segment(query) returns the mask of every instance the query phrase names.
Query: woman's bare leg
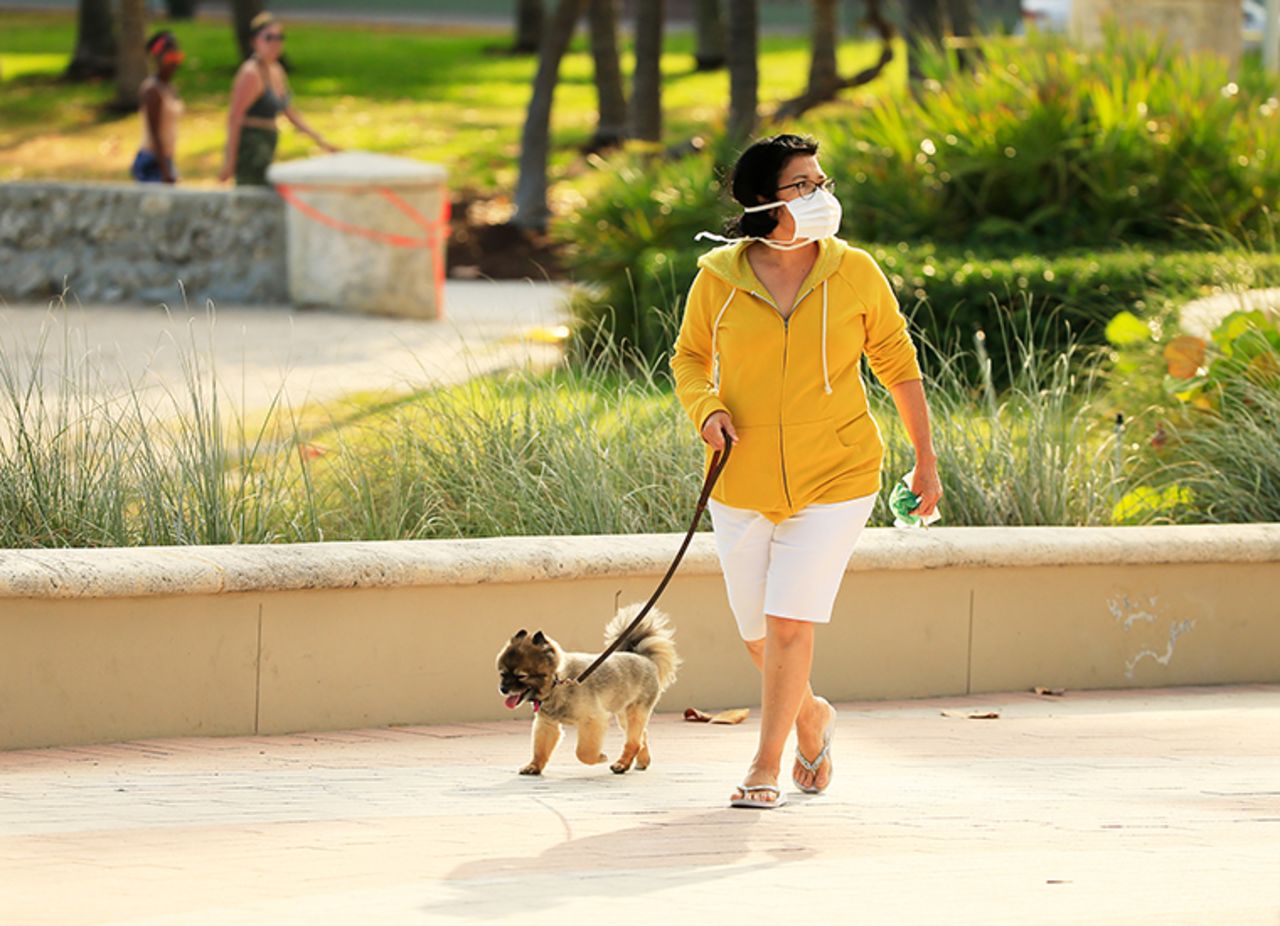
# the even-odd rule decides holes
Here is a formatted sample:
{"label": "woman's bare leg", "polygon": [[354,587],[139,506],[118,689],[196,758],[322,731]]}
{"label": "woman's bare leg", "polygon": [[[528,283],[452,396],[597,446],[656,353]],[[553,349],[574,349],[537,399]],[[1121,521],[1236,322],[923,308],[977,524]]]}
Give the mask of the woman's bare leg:
{"label": "woman's bare leg", "polygon": [[[822,748],[822,735],[830,719],[831,707],[825,700],[814,696],[806,674],[806,684],[795,724],[798,747],[802,754],[811,759],[819,754]],[[816,773],[805,768],[798,762],[794,762],[793,777],[802,786],[825,789],[830,779],[830,765],[824,761]],[[767,637],[758,640],[744,641],[750,657],[757,668],[763,674],[766,642]]]}
{"label": "woman's bare leg", "polygon": [[[796,726],[800,748],[808,755],[816,755],[821,748],[821,732],[829,717],[829,707],[813,696],[809,683],[813,649],[814,627],[813,623],[768,616],[765,640],[748,642],[748,650],[763,675],[762,718],[758,751],[743,783],[777,785],[783,749],[792,726]],[[797,764],[801,782],[808,784],[811,778],[818,778],[816,786],[825,786],[822,768],[817,776],[807,772]],[[768,792],[756,792],[756,798],[768,799]]]}

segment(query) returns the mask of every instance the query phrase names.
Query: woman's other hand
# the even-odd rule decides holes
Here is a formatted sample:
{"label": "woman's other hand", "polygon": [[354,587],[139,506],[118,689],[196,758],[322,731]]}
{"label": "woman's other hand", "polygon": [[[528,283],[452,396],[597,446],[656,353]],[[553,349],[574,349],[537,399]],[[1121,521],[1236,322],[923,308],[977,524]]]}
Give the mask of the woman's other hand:
{"label": "woman's other hand", "polygon": [[229,165],[224,163],[218,173],[217,178],[219,182],[227,182],[231,177],[234,169]]}
{"label": "woman's other hand", "polygon": [[732,423],[729,413],[725,411],[717,411],[708,416],[701,429],[701,438],[714,450],[722,452],[726,435],[736,445],[738,437]]}
{"label": "woman's other hand", "polygon": [[920,499],[920,503],[910,513],[914,515],[927,516],[933,513],[942,497],[943,492],[937,470],[936,460],[917,460],[910,489]]}

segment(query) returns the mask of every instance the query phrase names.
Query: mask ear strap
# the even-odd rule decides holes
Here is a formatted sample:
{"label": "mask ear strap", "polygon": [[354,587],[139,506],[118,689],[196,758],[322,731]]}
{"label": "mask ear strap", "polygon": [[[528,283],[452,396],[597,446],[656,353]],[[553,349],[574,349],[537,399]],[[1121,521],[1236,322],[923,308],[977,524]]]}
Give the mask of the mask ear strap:
{"label": "mask ear strap", "polygon": [[781,207],[785,207],[786,203],[783,201],[774,201],[776,202],[750,207],[743,207],[743,213],[751,213],[769,210]]}

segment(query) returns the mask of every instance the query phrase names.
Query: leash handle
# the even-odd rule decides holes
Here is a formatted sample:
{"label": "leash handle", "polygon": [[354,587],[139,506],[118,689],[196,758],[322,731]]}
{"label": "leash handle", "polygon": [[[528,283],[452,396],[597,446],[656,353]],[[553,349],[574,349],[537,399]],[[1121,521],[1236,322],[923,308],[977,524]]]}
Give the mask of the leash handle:
{"label": "leash handle", "polygon": [[707,505],[712,490],[729,459],[732,443],[727,434],[722,431],[724,438],[724,450],[714,453],[697,503],[695,513],[681,545],[665,575],[647,602],[628,626],[575,680],[580,684],[597,669],[608,657],[622,645],[656,603],[676,571],[691,541],[701,517]]}

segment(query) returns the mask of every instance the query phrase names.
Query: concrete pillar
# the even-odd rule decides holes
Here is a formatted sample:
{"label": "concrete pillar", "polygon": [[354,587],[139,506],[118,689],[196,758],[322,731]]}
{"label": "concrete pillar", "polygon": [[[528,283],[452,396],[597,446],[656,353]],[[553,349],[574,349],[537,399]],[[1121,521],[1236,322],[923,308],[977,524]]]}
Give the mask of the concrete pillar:
{"label": "concrete pillar", "polygon": [[267,177],[289,206],[286,216],[290,298],[295,304],[377,314],[429,318],[443,318],[443,289],[449,208],[444,167],[409,159],[362,152],[343,152],[304,160],[272,164]]}

